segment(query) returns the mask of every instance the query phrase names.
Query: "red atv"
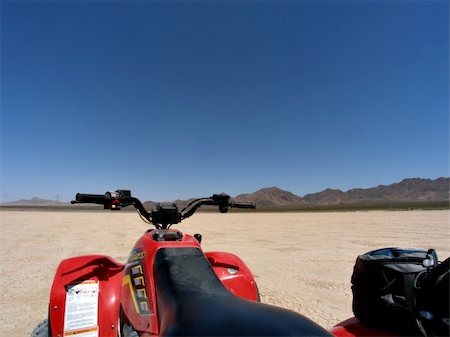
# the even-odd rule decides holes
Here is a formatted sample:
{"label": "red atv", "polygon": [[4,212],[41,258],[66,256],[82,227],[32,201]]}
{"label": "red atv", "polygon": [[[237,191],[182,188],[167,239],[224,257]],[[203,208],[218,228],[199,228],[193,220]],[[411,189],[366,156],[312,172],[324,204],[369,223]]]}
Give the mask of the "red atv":
{"label": "red atv", "polygon": [[[58,267],[51,290],[48,319],[38,325],[31,336],[124,337],[175,336],[332,336],[329,332],[310,320],[292,311],[260,303],[258,289],[251,271],[239,257],[229,253],[201,251],[201,234],[189,235],[170,227],[193,215],[201,205],[217,206],[220,212],[225,213],[231,208],[255,209],[254,204],[233,202],[227,194],[216,194],[208,198],[195,199],[180,211],[175,204],[157,204],[150,213],[137,198],[132,197],[129,190],[118,190],[104,195],[78,194],[72,203],[91,203],[103,205],[105,209],[117,210],[127,206],[134,206],[143,220],[155,227],[146,231],[134,246],[125,264],[118,263],[108,256],[100,255],[81,256],[63,260]],[[350,320],[332,330],[337,336],[388,335],[380,331],[366,330],[358,321]]]}

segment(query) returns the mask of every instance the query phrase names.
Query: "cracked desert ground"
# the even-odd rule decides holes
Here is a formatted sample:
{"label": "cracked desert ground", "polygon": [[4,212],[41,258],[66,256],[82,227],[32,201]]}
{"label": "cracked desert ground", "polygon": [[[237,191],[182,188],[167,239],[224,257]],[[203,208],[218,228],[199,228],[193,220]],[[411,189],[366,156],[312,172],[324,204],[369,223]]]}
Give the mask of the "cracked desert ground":
{"label": "cracked desert ground", "polygon": [[[251,269],[257,282],[263,302],[294,310],[328,328],[352,315],[350,280],[355,259],[360,254],[382,247],[436,248],[441,261],[450,255],[449,210],[429,211],[412,211],[327,212],[313,213],[199,213],[177,226],[180,230],[190,234],[199,233],[203,235],[202,248],[206,251],[227,251],[238,255]],[[93,254],[109,255],[120,262],[125,262],[134,243],[147,227],[134,212],[86,211],[10,211],[2,210],[0,214],[1,245],[0,249],[1,293],[0,336],[29,336],[35,325],[46,317],[50,288],[54,274],[60,260],[78,255]]]}

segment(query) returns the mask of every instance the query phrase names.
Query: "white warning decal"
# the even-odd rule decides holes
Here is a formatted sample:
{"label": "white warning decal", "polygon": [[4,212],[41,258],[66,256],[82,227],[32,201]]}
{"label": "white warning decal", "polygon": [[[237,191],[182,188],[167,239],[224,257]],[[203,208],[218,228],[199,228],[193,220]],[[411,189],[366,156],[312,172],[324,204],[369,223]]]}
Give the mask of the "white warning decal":
{"label": "white warning decal", "polygon": [[98,337],[98,307],[99,283],[93,280],[89,280],[81,283],[69,285],[67,290],[66,297],[64,325],[64,336],[91,337]]}

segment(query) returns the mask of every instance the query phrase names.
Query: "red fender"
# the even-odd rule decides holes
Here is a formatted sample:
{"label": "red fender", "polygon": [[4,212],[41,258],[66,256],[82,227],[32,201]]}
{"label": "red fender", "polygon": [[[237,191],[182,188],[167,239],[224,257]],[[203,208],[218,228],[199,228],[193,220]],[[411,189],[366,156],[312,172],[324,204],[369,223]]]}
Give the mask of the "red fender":
{"label": "red fender", "polygon": [[259,301],[259,296],[257,286],[253,276],[250,270],[240,258],[234,254],[222,252],[206,252],[205,254],[216,274],[227,289],[234,294],[242,298],[255,301]]}
{"label": "red fender", "polygon": [[80,283],[94,285],[94,288],[98,286],[98,291],[94,290],[98,298],[98,309],[97,326],[91,329],[98,329],[98,335],[108,337],[108,336],[115,337],[118,335],[118,322],[120,307],[120,295],[122,278],[123,264],[118,263],[108,256],[100,255],[90,255],[71,258],[62,261],[57,269],[51,290],[49,308],[49,318],[52,336],[64,336],[79,333],[84,331],[64,332],[64,324],[66,312],[66,299],[69,289],[77,289],[71,287]]}
{"label": "red fender", "polygon": [[365,336],[372,337],[385,336],[392,337],[399,336],[394,334],[387,331],[369,328],[360,323],[360,321],[354,317],[349,319],[338,324],[329,330],[334,335],[338,337],[352,337]]}

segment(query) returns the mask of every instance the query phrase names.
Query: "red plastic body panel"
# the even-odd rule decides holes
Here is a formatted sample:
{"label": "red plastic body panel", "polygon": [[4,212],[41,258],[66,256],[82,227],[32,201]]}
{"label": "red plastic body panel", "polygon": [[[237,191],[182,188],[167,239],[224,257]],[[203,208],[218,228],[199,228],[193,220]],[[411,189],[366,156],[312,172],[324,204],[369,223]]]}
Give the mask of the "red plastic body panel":
{"label": "red plastic body panel", "polygon": [[[105,337],[116,337],[120,327],[119,316],[122,323],[130,323],[141,337],[157,336],[159,332],[155,286],[153,274],[154,258],[159,248],[180,248],[191,247],[201,249],[199,242],[193,237],[175,230],[168,230],[169,234],[177,233],[180,239],[173,241],[157,241],[153,239],[154,230],[145,232],[136,243],[129,256],[126,264],[117,263],[109,257],[101,255],[84,256],[63,260],[58,267],[51,291],[49,313],[52,336],[64,336],[64,321],[66,297],[68,286],[89,280],[98,281],[99,285],[98,312],[98,336]],[[211,252],[205,254],[215,273],[227,289],[234,294],[247,300],[259,300],[256,283],[251,272],[241,259],[234,254],[217,252]]]}
{"label": "red plastic body panel", "polygon": [[99,336],[112,337],[117,337],[120,300],[120,285],[122,272],[124,265],[116,262],[112,258],[102,255],[87,255],[63,260],[58,267],[51,290],[49,308],[49,316],[52,336],[64,336],[64,321],[66,297],[66,293],[69,285],[77,284],[89,280],[98,281],[99,285],[98,302],[98,332]]}
{"label": "red plastic body panel", "polygon": [[250,270],[240,258],[234,254],[221,252],[207,252],[205,254],[213,268],[214,271],[218,277],[227,289],[234,294],[242,298],[255,301],[259,301],[259,296],[257,286],[253,276]]}
{"label": "red plastic body panel", "polygon": [[397,337],[399,336],[387,331],[369,328],[365,326],[357,319],[354,317],[342,322],[330,329],[330,332],[334,335],[338,337],[358,337],[363,336],[372,337],[383,336]]}

